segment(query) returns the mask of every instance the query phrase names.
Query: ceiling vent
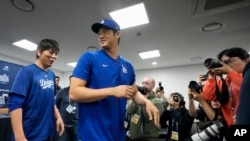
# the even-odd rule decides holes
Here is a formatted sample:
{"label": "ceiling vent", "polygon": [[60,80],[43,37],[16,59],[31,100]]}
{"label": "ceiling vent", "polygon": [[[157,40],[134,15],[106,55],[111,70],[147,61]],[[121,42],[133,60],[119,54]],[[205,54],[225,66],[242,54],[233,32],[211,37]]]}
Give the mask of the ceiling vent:
{"label": "ceiling vent", "polygon": [[189,12],[192,17],[198,17],[210,15],[219,13],[224,12],[231,10],[233,10],[239,8],[245,7],[250,5],[250,0],[189,0],[190,4],[189,8]]}

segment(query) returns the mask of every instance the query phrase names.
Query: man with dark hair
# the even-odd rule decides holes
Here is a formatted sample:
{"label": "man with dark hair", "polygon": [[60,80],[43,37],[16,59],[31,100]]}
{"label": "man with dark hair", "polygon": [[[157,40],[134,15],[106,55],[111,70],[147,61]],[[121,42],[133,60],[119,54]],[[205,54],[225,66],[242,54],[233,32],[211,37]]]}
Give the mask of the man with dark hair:
{"label": "man with dark hair", "polygon": [[[9,94],[9,107],[11,115],[11,121],[14,134],[13,140],[18,141],[49,141],[51,137],[55,135],[55,128],[61,136],[64,130],[64,125],[61,117],[59,112],[55,105],[54,98],[55,92],[55,76],[54,72],[49,69],[57,58],[59,51],[59,44],[55,40],[49,39],[44,39],[39,42],[38,47],[36,51],[36,59],[35,63],[24,67],[20,69],[16,76],[13,84]],[[57,123],[56,128],[54,123]]]}
{"label": "man with dark hair", "polygon": [[242,72],[243,74],[243,80],[240,89],[239,100],[239,104],[236,113],[236,124],[241,124],[250,125],[250,118],[249,120],[250,112],[250,104],[249,100],[250,96],[250,86],[249,88],[250,82],[250,67],[249,54],[245,49],[241,48],[233,48],[227,53],[231,58],[231,60],[229,61],[236,62],[238,58],[235,56],[239,56],[239,60],[243,60],[242,64],[244,65],[239,66],[238,70]]}
{"label": "man with dark hair", "polygon": [[60,79],[60,77],[58,76],[55,77],[56,87],[56,95],[59,91],[60,89],[61,91],[61,86],[59,85]]}
{"label": "man with dark hair", "polygon": [[70,85],[70,98],[75,101],[79,102],[79,119],[78,134],[79,140],[86,141],[125,141],[125,130],[124,125],[127,99],[132,99],[138,103],[146,106],[147,111],[150,120],[154,120],[154,124],[158,125],[160,116],[159,111],[152,102],[147,99],[141,94],[137,92],[137,87],[135,83],[135,73],[131,63],[118,54],[119,44],[121,34],[119,25],[113,20],[109,19],[105,19],[98,23],[94,23],[92,26],[92,31],[98,35],[98,41],[102,48],[102,49],[95,51],[84,52],[80,58],[73,72]]}

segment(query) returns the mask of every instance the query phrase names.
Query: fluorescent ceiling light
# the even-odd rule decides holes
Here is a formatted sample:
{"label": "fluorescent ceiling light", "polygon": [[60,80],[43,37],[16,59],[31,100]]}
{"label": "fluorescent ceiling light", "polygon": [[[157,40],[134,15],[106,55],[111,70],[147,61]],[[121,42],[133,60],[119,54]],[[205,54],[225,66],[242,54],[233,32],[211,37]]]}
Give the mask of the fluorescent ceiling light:
{"label": "fluorescent ceiling light", "polygon": [[138,53],[139,55],[142,59],[146,59],[151,58],[160,57],[160,54],[159,50],[154,50],[150,51],[142,52]]}
{"label": "fluorescent ceiling light", "polygon": [[37,44],[34,43],[25,39],[22,39],[22,40],[12,43],[14,45],[21,48],[31,51],[33,51],[37,49]]}
{"label": "fluorescent ceiling light", "polygon": [[152,62],[152,65],[157,65],[157,62]]}
{"label": "fluorescent ceiling light", "polygon": [[68,63],[66,64],[72,67],[75,67],[77,64],[77,62],[70,62],[72,63]]}
{"label": "fluorescent ceiling light", "polygon": [[120,25],[120,29],[123,29],[140,25],[149,23],[148,17],[143,3],[140,3],[126,8],[115,11],[109,13],[112,18]]}

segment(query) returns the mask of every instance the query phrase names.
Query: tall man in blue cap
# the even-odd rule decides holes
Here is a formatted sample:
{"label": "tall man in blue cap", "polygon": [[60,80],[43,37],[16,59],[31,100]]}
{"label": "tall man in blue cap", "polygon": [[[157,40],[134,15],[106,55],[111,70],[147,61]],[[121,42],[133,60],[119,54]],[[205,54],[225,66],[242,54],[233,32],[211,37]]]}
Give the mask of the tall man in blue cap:
{"label": "tall man in blue cap", "polygon": [[137,90],[135,83],[135,74],[134,69],[131,63],[118,54],[118,47],[120,39],[120,26],[113,20],[109,19],[105,19],[98,23],[93,23],[92,28],[93,32],[98,34],[98,40],[102,49],[92,52],[84,52],[79,59],[77,65],[74,70],[72,75],[70,87],[70,97],[71,99],[79,102],[79,116],[78,137],[80,141],[125,141],[125,131],[124,124],[126,109],[126,105],[127,99],[132,99],[137,103],[146,106],[146,110],[151,120],[154,120],[155,124],[159,126],[159,110],[148,100],[141,94]]}

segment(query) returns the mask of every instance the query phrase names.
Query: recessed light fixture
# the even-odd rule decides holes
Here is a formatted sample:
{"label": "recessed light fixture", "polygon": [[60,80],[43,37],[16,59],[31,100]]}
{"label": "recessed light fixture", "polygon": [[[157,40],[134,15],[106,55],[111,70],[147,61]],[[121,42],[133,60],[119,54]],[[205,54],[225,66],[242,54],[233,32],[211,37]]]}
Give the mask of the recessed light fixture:
{"label": "recessed light fixture", "polygon": [[94,51],[98,50],[98,47],[94,46],[91,46],[87,47],[87,50],[90,51]]}
{"label": "recessed light fixture", "polygon": [[210,23],[204,26],[203,26],[201,30],[204,32],[214,31],[219,29],[223,27],[223,24],[218,22],[213,22],[215,23]]}
{"label": "recessed light fixture", "polygon": [[145,8],[144,3],[140,3],[126,8],[115,11],[109,13],[112,18],[120,25],[120,29],[123,29],[131,27],[138,26],[140,25],[149,23],[149,21]]}
{"label": "recessed light fixture", "polygon": [[157,62],[152,62],[152,65],[157,65]]}
{"label": "recessed light fixture", "polygon": [[31,51],[33,51],[37,49],[37,44],[34,43],[25,39],[22,39],[22,40],[12,43],[14,45],[21,48]]}
{"label": "recessed light fixture", "polygon": [[68,63],[66,64],[72,67],[75,67],[77,64],[77,62],[70,62],[72,63]]}
{"label": "recessed light fixture", "polygon": [[14,6],[15,7],[20,10],[23,11],[30,12],[34,10],[35,8],[35,6],[32,1],[28,0],[11,0],[11,2]]}
{"label": "recessed light fixture", "polygon": [[199,57],[194,57],[189,60],[193,61],[197,61],[202,59],[202,57],[198,56]]}
{"label": "recessed light fixture", "polygon": [[154,50],[150,51],[142,52],[138,53],[139,55],[142,59],[146,59],[151,58],[160,57],[160,54],[159,50]]}

